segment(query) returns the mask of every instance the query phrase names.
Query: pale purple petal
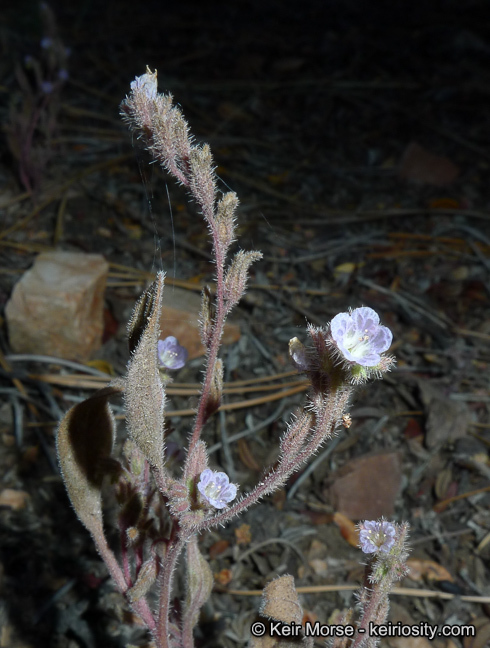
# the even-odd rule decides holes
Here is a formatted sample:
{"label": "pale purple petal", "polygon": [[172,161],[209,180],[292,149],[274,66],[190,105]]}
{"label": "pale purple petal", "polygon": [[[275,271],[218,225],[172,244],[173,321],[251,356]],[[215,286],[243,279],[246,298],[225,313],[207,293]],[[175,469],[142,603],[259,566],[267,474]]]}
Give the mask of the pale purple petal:
{"label": "pale purple petal", "polygon": [[372,309],[368,307],[361,307],[351,312],[351,317],[355,324],[356,328],[366,329],[370,330],[374,328],[379,325],[379,317],[377,313]]}
{"label": "pale purple petal", "polygon": [[175,370],[182,368],[186,363],[188,355],[187,349],[179,344],[177,339],[173,336],[168,336],[167,338],[158,341],[158,357],[160,365],[166,368],[166,369]]}
{"label": "pale purple petal", "polygon": [[384,326],[378,326],[377,331],[372,335],[371,340],[374,348],[376,348],[377,352],[381,353],[388,350],[391,345],[393,336],[391,330]]}
{"label": "pale purple petal", "polygon": [[335,316],[331,322],[331,329],[335,339],[336,336],[343,336],[351,319],[349,313],[340,313]]}

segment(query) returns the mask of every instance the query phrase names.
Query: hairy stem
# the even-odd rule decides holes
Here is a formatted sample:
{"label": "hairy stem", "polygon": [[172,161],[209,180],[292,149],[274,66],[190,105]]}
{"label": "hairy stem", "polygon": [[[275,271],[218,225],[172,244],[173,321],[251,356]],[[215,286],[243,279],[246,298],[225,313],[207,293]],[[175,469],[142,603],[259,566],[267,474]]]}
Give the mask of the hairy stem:
{"label": "hairy stem", "polygon": [[222,512],[197,524],[194,530],[200,532],[211,528],[219,524],[223,524],[242,512],[265,496],[282,486],[292,474],[300,468],[318,449],[325,439],[330,437],[334,430],[348,401],[351,390],[345,390],[332,395],[328,403],[316,420],[315,429],[311,439],[301,451],[287,460],[280,463],[276,470],[271,470],[256,487],[239,501]]}
{"label": "hairy stem", "polygon": [[169,620],[171,607],[170,603],[173,579],[178,559],[185,544],[185,540],[176,538],[167,545],[167,550],[161,566],[160,589],[159,607],[157,624],[153,634],[158,648],[171,648],[170,641],[170,633]]}
{"label": "hairy stem", "polygon": [[[376,614],[381,604],[384,597],[386,596],[381,590],[380,584],[376,584],[372,590],[369,602],[365,608],[360,622],[357,629],[356,636],[350,648],[359,648],[366,640],[369,636],[369,623],[376,620]],[[362,634],[358,631],[362,629]]]}
{"label": "hairy stem", "polygon": [[[111,576],[120,592],[124,595],[128,592],[128,586],[124,574],[116,559],[114,554],[108,545],[102,527],[101,529],[90,531],[97,549],[108,569]],[[142,619],[151,632],[154,630],[156,624],[151,611],[145,599],[141,599],[130,604],[133,609]]]}
{"label": "hairy stem", "polygon": [[[213,241],[213,248],[216,260],[216,295],[215,299],[216,313],[211,340],[208,351],[205,375],[197,412],[192,434],[187,453],[187,459],[189,458],[195,446],[198,442],[204,425],[206,421],[207,405],[210,394],[217,359],[224,327],[226,316],[226,312],[224,306],[224,265],[225,261],[216,227],[213,220],[208,221],[212,233]],[[187,473],[188,461],[186,461],[185,475]]]}

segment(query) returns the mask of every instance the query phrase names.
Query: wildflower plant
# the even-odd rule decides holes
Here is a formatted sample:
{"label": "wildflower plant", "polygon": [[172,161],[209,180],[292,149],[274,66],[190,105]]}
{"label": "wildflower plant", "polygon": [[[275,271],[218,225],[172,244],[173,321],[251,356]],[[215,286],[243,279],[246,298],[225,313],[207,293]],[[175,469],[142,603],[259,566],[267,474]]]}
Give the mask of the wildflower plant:
{"label": "wildflower plant", "polygon": [[[159,274],[137,303],[128,326],[130,357],[126,376],[73,407],[60,422],[57,438],[58,457],[67,491],[77,515],[89,531],[120,592],[150,630],[156,648],[193,648],[193,630],[199,619],[199,611],[212,592],[213,579],[210,567],[198,550],[198,534],[224,524],[281,486],[330,440],[344,417],[356,384],[381,375],[391,368],[393,359],[385,354],[391,342],[391,332],[379,323],[378,315],[369,307],[341,314],[324,327],[308,327],[309,343],[305,346],[295,337],[289,347],[292,363],[310,379],[310,392],[303,406],[295,410],[279,443],[279,457],[251,490],[245,492],[209,463],[204,427],[220,407],[223,384],[223,366],[218,354],[226,318],[245,292],[250,266],[262,256],[260,252],[239,250],[230,258],[230,247],[235,239],[237,196],[232,192],[219,194],[210,147],[194,143],[185,119],[170,95],[157,93],[157,74],[150,71],[131,82],[131,91],[121,105],[122,118],[153,157],[191,194],[208,228],[215,262],[216,289],[213,297],[208,289],[203,290],[199,320],[201,338],[206,351],[205,369],[197,410],[181,467],[166,463],[166,371],[180,368],[187,356],[173,336],[160,341],[159,321],[164,295],[164,272]],[[101,490],[104,475],[110,474],[120,507],[118,519],[120,544],[119,559],[108,544],[103,525]],[[112,457],[115,434],[114,420],[108,402],[113,395],[123,392],[129,440],[125,441],[122,461]],[[383,521],[378,528],[365,525],[365,547],[375,546],[379,558],[392,539],[391,528]],[[179,561],[185,563],[186,594],[180,606],[172,606],[174,579]],[[366,603],[362,623],[376,606]],[[402,556],[403,538],[394,542]]]}

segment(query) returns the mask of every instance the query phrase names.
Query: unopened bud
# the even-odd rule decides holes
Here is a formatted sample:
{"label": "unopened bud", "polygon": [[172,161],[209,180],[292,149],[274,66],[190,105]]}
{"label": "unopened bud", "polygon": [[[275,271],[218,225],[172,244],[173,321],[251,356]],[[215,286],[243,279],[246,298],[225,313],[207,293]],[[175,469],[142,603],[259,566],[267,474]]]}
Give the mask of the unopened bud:
{"label": "unopened bud", "polygon": [[234,238],[235,229],[234,214],[239,203],[238,198],[234,192],[228,192],[222,197],[217,206],[216,223],[219,237],[224,249],[228,249]]}
{"label": "unopened bud", "polygon": [[127,595],[130,601],[133,603],[144,597],[155,581],[157,573],[157,568],[155,559],[152,557],[143,564],[133,587],[132,587],[127,591]]}
{"label": "unopened bud", "polygon": [[191,504],[190,499],[189,489],[183,482],[174,481],[169,488],[170,507],[174,515],[180,517],[184,513],[190,509]]}
{"label": "unopened bud", "polygon": [[208,459],[205,442],[199,441],[190,452],[187,464],[186,477],[188,479],[192,479],[203,472],[207,468]]}
{"label": "unopened bud", "polygon": [[237,253],[228,269],[225,277],[224,292],[224,297],[226,304],[227,313],[236,305],[245,292],[248,275],[248,270],[252,263],[262,258],[262,253],[254,251],[248,252],[242,250]]}
{"label": "unopened bud", "polygon": [[293,364],[297,370],[303,372],[308,369],[308,361],[306,347],[301,343],[297,337],[293,337],[289,342],[289,353],[291,360]]}
{"label": "unopened bud", "polygon": [[191,191],[203,205],[214,205],[216,191],[215,180],[215,176],[211,151],[209,145],[205,144],[204,145],[191,147],[189,159],[190,171],[190,183]]}
{"label": "unopened bud", "polygon": [[129,527],[126,531],[127,540],[130,545],[135,545],[138,541],[141,535],[139,529],[133,526],[134,527]]}

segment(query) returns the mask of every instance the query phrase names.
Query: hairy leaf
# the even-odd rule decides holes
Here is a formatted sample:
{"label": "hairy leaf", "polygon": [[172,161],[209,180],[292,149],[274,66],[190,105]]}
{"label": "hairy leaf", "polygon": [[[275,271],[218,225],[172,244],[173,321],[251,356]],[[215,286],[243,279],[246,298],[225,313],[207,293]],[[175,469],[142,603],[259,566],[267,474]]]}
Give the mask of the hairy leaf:
{"label": "hairy leaf", "polygon": [[[293,576],[285,575],[270,582],[263,590],[260,614],[264,617],[263,622],[265,633],[260,636],[253,637],[249,645],[252,648],[313,648],[313,637],[305,637],[301,626],[303,617],[303,613],[295,587]],[[278,621],[290,627],[296,632],[291,636],[279,637],[271,630],[273,623]]]}
{"label": "hairy leaf", "polygon": [[164,281],[164,275],[162,271],[137,304],[132,321],[132,329],[138,336],[138,342],[128,366],[125,395],[127,425],[132,439],[151,465],[161,468],[164,452],[164,417],[165,395],[159,372],[157,356],[157,346],[160,333],[159,325]]}
{"label": "hairy leaf", "polygon": [[288,624],[293,623],[301,623],[303,614],[297,593],[294,584],[294,578],[289,575],[285,575],[270,582],[263,590],[260,611],[262,615],[277,621]]}
{"label": "hairy leaf", "polygon": [[208,563],[201,554],[197,542],[197,536],[193,535],[187,546],[187,567],[188,571],[187,580],[187,593],[183,618],[186,620],[184,624],[186,629],[191,629],[196,625],[199,618],[199,613],[201,608],[210,596],[214,583],[212,571]]}
{"label": "hairy leaf", "polygon": [[89,531],[95,533],[102,527],[101,493],[100,491],[103,477],[100,461],[110,456],[115,434],[115,425],[113,415],[108,404],[108,397],[121,391],[121,387],[109,386],[98,391],[88,399],[76,405],[68,411],[60,423],[57,435],[57,453],[63,479],[73,506],[79,518]]}
{"label": "hairy leaf", "polygon": [[[142,295],[137,302],[131,315],[128,325],[128,339],[129,349],[132,354],[135,351],[144,332],[148,325],[150,316],[154,312],[156,292],[155,287],[160,279],[160,272],[156,280],[152,284]],[[164,277],[161,277],[162,283]]]}
{"label": "hairy leaf", "polygon": [[156,580],[157,572],[157,567],[155,558],[151,556],[142,566],[135,583],[127,592],[128,597],[131,602],[137,601],[146,595]]}

